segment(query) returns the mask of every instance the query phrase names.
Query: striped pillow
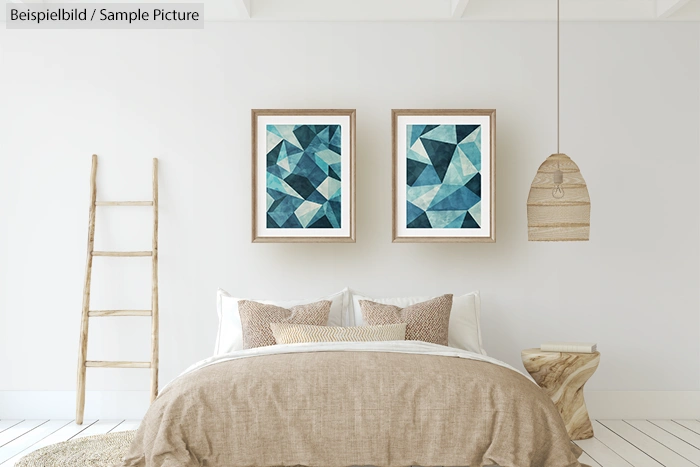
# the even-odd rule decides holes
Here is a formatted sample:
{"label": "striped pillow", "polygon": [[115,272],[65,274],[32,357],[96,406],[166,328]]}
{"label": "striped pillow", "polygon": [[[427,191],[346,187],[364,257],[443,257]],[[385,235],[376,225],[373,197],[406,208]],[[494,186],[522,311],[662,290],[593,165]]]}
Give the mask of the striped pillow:
{"label": "striped pillow", "polygon": [[407,323],[406,334],[406,340],[416,340],[448,346],[449,321],[452,304],[452,294],[447,294],[439,297],[402,308],[392,305],[388,305],[366,300],[360,300],[360,304],[364,321],[370,325],[382,325],[398,323]]}
{"label": "striped pillow", "polygon": [[406,328],[406,323],[374,326],[342,327],[336,326],[320,326],[283,323],[271,323],[270,326],[277,344],[305,343],[318,342],[357,342],[380,341],[405,340]]}

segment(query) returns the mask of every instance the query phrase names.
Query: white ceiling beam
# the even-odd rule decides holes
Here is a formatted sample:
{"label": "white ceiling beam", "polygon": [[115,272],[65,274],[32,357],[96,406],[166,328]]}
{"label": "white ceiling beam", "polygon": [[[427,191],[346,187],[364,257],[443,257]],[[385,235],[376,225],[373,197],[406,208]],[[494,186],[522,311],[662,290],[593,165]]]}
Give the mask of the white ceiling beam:
{"label": "white ceiling beam", "polygon": [[234,0],[235,5],[240,17],[248,19],[252,17],[252,0]]}
{"label": "white ceiling beam", "polygon": [[658,18],[667,18],[671,16],[684,6],[690,1],[688,0],[656,0],[656,12]]}
{"label": "white ceiling beam", "polygon": [[[230,0],[204,0],[207,4],[208,19],[248,21],[252,19],[259,21],[469,21],[551,21],[556,18],[556,0]],[[562,0],[562,21],[700,21],[700,0]],[[42,0],[50,3],[59,3],[67,0]],[[26,3],[40,0],[21,0]],[[93,2],[99,0],[75,0]]]}
{"label": "white ceiling beam", "polygon": [[463,17],[467,6],[470,0],[451,0],[451,17],[454,19],[459,19]]}
{"label": "white ceiling beam", "polygon": [[436,21],[451,20],[452,0],[254,0],[253,15],[256,21],[274,20],[281,21]]}
{"label": "white ceiling beam", "polygon": [[[656,12],[656,0],[563,0],[561,7],[561,21],[648,21],[657,19]],[[465,19],[471,21],[551,21],[556,19],[556,0],[471,0],[468,9]]]}

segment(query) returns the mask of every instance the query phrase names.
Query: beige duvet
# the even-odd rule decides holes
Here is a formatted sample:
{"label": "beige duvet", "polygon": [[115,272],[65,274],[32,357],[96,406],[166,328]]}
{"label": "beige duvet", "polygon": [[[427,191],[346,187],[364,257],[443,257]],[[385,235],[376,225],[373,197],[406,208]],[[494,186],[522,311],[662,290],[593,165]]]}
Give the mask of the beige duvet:
{"label": "beige duvet", "polygon": [[[292,466],[328,467],[367,466],[428,466],[579,467],[580,449],[570,442],[558,412],[546,395],[533,383],[515,371],[493,363],[452,356],[394,351],[328,351],[304,351],[303,344],[293,353],[272,353],[231,360],[222,360],[183,375],[165,389],[150,408],[122,465],[128,467],[224,466],[229,467]],[[408,342],[399,346],[411,348]]]}

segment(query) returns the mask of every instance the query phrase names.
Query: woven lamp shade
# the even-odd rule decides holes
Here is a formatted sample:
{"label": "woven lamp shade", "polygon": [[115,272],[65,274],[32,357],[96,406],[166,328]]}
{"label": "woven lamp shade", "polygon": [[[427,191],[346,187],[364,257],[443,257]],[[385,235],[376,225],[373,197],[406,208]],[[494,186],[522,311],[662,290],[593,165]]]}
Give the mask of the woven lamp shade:
{"label": "woven lamp shade", "polygon": [[[590,232],[590,199],[585,181],[577,165],[565,154],[552,154],[540,166],[532,183],[527,202],[528,236],[528,241],[588,241]],[[561,198],[555,198],[552,193],[555,188],[554,175],[557,170],[563,172],[563,181],[560,186],[564,193]]]}

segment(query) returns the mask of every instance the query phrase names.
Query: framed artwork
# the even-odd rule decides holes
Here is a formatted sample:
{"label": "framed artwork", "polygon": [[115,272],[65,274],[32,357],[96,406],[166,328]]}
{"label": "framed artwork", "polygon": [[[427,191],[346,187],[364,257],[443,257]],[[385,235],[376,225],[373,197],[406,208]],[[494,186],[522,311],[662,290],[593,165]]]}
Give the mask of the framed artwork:
{"label": "framed artwork", "polygon": [[393,242],[495,242],[495,110],[392,110],[393,149]]}
{"label": "framed artwork", "polygon": [[252,242],[355,242],[355,110],[267,110],[253,109],[252,114]]}

